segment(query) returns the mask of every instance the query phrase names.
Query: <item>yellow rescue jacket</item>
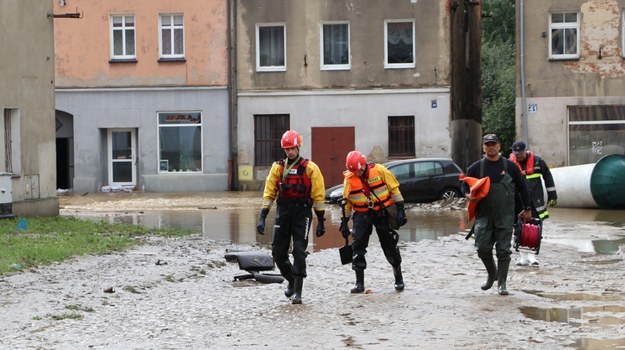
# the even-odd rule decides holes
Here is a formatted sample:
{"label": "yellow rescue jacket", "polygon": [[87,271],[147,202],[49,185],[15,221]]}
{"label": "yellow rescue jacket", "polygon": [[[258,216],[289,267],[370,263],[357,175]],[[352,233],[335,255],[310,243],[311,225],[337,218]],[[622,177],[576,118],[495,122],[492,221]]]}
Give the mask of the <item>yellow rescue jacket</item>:
{"label": "yellow rescue jacket", "polygon": [[391,195],[391,191],[387,185],[389,174],[391,184],[395,185],[393,189],[399,193],[397,180],[394,177],[386,168],[378,164],[369,164],[366,179],[362,179],[347,170],[344,174],[346,178],[344,192],[348,202],[354,210],[358,212],[379,211],[383,208],[392,205],[394,201]]}

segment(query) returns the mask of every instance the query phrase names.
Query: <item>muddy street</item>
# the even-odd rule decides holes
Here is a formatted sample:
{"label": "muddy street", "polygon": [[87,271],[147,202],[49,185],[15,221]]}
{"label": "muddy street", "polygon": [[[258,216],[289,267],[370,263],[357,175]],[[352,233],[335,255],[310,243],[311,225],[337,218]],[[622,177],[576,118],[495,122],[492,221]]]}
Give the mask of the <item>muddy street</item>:
{"label": "muddy street", "polygon": [[340,241],[338,208],[330,208],[326,235],[309,247],[308,276],[304,283],[303,305],[293,305],[282,295],[283,284],[262,284],[252,280],[234,281],[234,276],[245,272],[224,258],[226,252],[243,250],[269,254],[270,236],[256,236],[253,230],[260,205],[260,194],[227,193],[219,194],[158,196],[150,194],[90,195],[61,197],[62,214],[133,222],[148,225],[169,225],[193,222],[199,233],[185,238],[148,238],[143,246],[118,254],[83,257],[59,264],[0,278],[0,349],[256,349],[260,348],[377,349],[616,349],[625,347],[625,287],[623,282],[625,233],[624,212],[554,209],[550,220],[545,223],[545,236],[539,257],[541,267],[511,266],[508,285],[510,295],[506,297],[478,288],[487,275],[471,244],[464,239],[467,228],[463,211],[449,206],[414,206],[408,210],[409,226],[402,228],[400,245],[406,289],[400,293],[394,291],[392,271],[374,239],[369,247],[365,284],[369,294],[350,295],[354,277],[349,265],[341,266],[337,248]]}

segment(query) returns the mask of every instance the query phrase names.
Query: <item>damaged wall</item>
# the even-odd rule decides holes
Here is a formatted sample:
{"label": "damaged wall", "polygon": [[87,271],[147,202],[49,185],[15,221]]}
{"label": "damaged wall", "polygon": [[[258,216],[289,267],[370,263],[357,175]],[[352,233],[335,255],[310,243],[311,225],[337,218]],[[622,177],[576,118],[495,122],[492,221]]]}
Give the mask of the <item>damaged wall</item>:
{"label": "damaged wall", "polygon": [[[517,135],[520,139],[526,127],[529,135],[530,148],[545,158],[550,166],[564,166],[570,164],[571,146],[569,134],[568,106],[608,105],[625,105],[624,91],[625,63],[623,56],[622,38],[623,34],[622,19],[625,0],[595,0],[585,1],[577,0],[559,1],[525,0],[525,16],[524,20],[525,82],[526,103],[523,105],[520,69],[520,19],[517,15],[517,109],[516,115]],[[577,12],[579,16],[579,57],[574,59],[549,59],[550,23],[550,14],[555,12]],[[517,0],[517,14],[521,1]],[[524,122],[527,116],[527,127]]]}

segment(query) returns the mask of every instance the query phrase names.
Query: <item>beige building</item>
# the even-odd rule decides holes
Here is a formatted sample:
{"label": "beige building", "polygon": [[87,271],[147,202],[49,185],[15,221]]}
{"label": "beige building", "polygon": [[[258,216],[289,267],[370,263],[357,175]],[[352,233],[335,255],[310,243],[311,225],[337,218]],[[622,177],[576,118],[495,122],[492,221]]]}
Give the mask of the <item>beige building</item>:
{"label": "beige building", "polygon": [[2,115],[0,128],[0,214],[12,213],[21,216],[45,216],[58,214],[58,201],[56,197],[55,137],[54,49],[52,3],[48,1],[32,0],[1,0],[0,5],[0,93],[0,111]]}
{"label": "beige building", "polygon": [[593,163],[608,154],[625,154],[625,0],[577,0],[555,1],[533,0],[517,1],[517,106],[517,138],[526,140],[532,150],[544,157],[550,166],[566,166]]}
{"label": "beige building", "polygon": [[[285,156],[279,146],[279,138],[286,129],[294,129],[303,135],[302,155],[315,161],[322,170],[328,187],[342,181],[346,154],[353,149],[363,152],[369,160],[381,162],[391,159],[417,157],[453,157],[467,163],[477,157],[480,128],[479,37],[479,7],[477,2],[393,0],[333,1],[313,0],[303,1],[281,0],[235,1],[233,10],[236,33],[236,108],[238,181],[255,189],[266,176],[272,162]],[[464,152],[471,147],[475,155],[471,157]],[[459,88],[452,90],[451,85],[456,79]]]}
{"label": "beige building", "polygon": [[165,192],[222,191],[228,189],[230,178],[230,121],[228,91],[228,9],[226,0],[189,0],[181,1],[159,0],[108,0],[104,1],[82,0],[50,0],[56,13],[79,13],[81,18],[55,22],[57,134],[58,186],[79,192],[112,191],[116,189]]}

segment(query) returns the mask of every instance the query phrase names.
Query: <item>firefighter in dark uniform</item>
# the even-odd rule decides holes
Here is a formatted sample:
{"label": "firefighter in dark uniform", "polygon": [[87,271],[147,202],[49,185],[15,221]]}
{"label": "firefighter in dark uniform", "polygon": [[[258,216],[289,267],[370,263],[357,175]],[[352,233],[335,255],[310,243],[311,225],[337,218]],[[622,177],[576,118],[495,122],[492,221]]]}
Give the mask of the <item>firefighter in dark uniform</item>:
{"label": "firefighter in dark uniform", "polygon": [[[488,134],[483,137],[483,150],[486,156],[472,164],[467,170],[466,176],[481,178],[488,176],[490,180],[490,189],[487,195],[478,202],[476,209],[476,216],[474,224],[475,244],[478,256],[482,261],[488,273],[487,282],[481,286],[482,291],[490,289],[496,280],[498,284],[498,294],[503,295],[508,295],[506,284],[511,252],[511,240],[515,219],[519,214],[525,222],[531,220],[531,211],[526,182],[517,166],[506,158],[500,156],[501,145],[498,137],[494,134]],[[519,213],[515,211],[515,193],[518,193],[521,200],[524,205],[524,210]],[[462,189],[464,194],[471,200],[476,200],[471,195],[467,184],[463,182]],[[493,257],[493,245],[496,249],[497,266]]]}
{"label": "firefighter in dark uniform", "polygon": [[[325,232],[324,220],[325,208],[325,188],[323,176],[319,168],[315,163],[300,156],[299,151],[302,144],[302,138],[296,131],[290,130],[283,134],[281,141],[281,146],[285,151],[286,159],[274,162],[266,179],[261,212],[256,231],[261,235],[265,234],[265,220],[275,199],[277,206],[272,246],[272,256],[282,276],[287,280],[288,284],[284,292],[285,296],[292,299],[292,304],[302,304],[301,298],[303,279],[307,276],[306,263],[308,236],[312,223],[312,207],[317,217],[316,237],[321,237]],[[291,239],[293,243],[293,264],[290,260],[288,253]]]}
{"label": "firefighter in dark uniform", "polygon": [[397,233],[390,228],[389,221],[384,208],[393,205],[397,207],[397,220],[400,226],[405,225],[407,221],[404,206],[404,200],[399,188],[399,183],[393,174],[387,168],[380,164],[366,163],[366,158],[361,152],[353,151],[347,155],[343,197],[347,199],[344,215],[340,228],[343,237],[349,236],[350,232],[348,223],[353,209],[353,240],[352,244],[353,254],[352,268],[356,275],[356,282],[355,287],[351,289],[351,293],[364,293],[364,271],[367,266],[365,256],[371,234],[374,226],[384,254],[393,269],[395,281],[394,287],[398,291],[404,290],[404,282],[401,270],[401,255],[397,247],[398,239]]}
{"label": "firefighter in dark uniform", "polygon": [[[549,217],[549,213],[547,209],[547,204],[553,207],[557,204],[557,193],[553,177],[545,161],[533,152],[526,149],[526,144],[522,141],[517,141],[512,146],[512,152],[509,159],[517,165],[525,177],[530,195],[532,210],[532,216],[539,219],[540,231],[542,233],[542,222]],[[538,266],[539,262],[535,258],[535,254],[529,254],[521,252],[521,258],[516,264],[520,266],[526,266],[530,264]],[[545,203],[543,180],[545,184],[547,195],[547,203]],[[521,209],[521,203],[517,198],[516,205],[517,210]],[[519,234],[521,228],[515,224],[515,231]]]}

